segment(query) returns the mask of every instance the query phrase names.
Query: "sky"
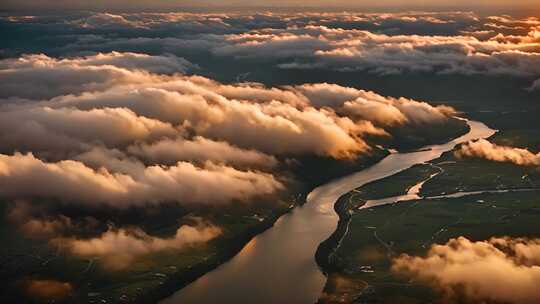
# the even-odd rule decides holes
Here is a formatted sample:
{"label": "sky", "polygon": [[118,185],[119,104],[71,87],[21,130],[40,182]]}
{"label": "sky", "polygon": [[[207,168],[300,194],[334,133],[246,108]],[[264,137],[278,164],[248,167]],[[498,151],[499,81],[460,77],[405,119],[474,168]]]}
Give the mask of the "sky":
{"label": "sky", "polygon": [[205,7],[210,6],[214,7],[235,6],[305,6],[360,7],[461,7],[465,8],[503,6],[511,8],[522,7],[531,7],[538,6],[538,0],[516,0],[512,1],[502,0],[455,0],[451,1],[431,0],[378,0],[374,6],[373,1],[363,1],[341,0],[334,1],[324,0],[237,0],[228,1],[208,0],[124,0],[97,1],[75,0],[31,0],[27,1],[9,0],[3,0],[0,8],[9,9],[59,9],[63,8],[76,9],[80,8],[89,9],[102,9],[143,8],[188,7]]}

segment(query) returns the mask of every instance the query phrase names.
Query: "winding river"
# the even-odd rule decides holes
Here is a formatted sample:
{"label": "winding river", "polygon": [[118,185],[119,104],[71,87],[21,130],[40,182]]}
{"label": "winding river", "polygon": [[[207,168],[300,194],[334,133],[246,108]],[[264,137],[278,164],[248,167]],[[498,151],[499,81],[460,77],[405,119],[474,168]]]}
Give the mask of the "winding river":
{"label": "winding river", "polygon": [[322,293],[326,278],[315,262],[314,255],[319,244],[330,236],[336,228],[338,217],[333,208],[335,203],[339,197],[369,182],[390,176],[414,165],[440,157],[442,153],[452,150],[457,144],[471,140],[489,137],[497,132],[480,122],[467,121],[471,130],[463,136],[444,144],[429,146],[417,152],[407,153],[392,153],[373,166],[351,175],[333,181],[316,188],[308,195],[306,204],[281,217],[272,228],[252,239],[234,258],[208,273],[160,303],[165,304],[179,304],[250,303],[265,304],[263,303],[314,304]]}

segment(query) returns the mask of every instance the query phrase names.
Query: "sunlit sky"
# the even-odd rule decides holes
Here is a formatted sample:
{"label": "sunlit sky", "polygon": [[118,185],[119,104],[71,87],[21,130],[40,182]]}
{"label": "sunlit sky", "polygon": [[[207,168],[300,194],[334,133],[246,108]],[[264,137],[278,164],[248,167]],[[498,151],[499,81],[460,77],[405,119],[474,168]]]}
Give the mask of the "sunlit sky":
{"label": "sunlit sky", "polygon": [[385,0],[371,1],[335,0],[336,1],[324,0],[236,0],[229,1],[207,0],[98,0],[94,1],[82,0],[30,0],[26,1],[14,0],[2,0],[0,8],[6,9],[69,8],[114,8],[118,9],[125,8],[154,8],[192,6],[202,7],[213,6],[297,6],[321,6],[344,7],[458,7],[483,7],[504,6],[510,8],[528,6],[533,7],[538,5],[539,0],[454,0],[450,1],[434,0]]}

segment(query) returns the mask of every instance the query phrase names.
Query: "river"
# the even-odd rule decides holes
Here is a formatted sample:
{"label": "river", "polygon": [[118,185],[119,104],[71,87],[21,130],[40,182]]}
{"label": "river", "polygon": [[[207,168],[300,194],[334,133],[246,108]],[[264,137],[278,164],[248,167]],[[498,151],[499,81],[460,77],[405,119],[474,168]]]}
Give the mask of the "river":
{"label": "river", "polygon": [[320,296],[326,281],[325,277],[315,262],[314,255],[319,244],[330,236],[336,228],[338,217],[333,208],[335,203],[339,197],[369,182],[390,176],[414,165],[440,157],[442,153],[452,150],[457,144],[471,140],[489,137],[497,132],[480,122],[467,121],[471,130],[463,136],[444,144],[428,146],[418,152],[390,154],[375,165],[356,173],[330,182],[318,187],[309,193],[306,204],[293,210],[279,219],[272,228],[252,239],[234,258],[208,273],[161,302],[161,304],[177,304],[252,303],[263,304],[267,303],[278,304],[314,304]]}

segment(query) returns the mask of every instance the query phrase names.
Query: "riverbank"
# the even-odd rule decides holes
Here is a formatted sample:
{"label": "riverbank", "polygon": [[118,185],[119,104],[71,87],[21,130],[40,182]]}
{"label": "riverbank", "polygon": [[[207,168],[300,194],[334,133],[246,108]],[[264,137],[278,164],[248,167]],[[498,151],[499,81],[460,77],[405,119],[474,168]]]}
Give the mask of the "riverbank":
{"label": "riverbank", "polygon": [[[347,271],[359,271],[363,273],[372,273],[371,266],[354,270],[349,269],[343,266],[343,254],[338,253],[340,246],[347,236],[355,212],[370,199],[377,197],[378,190],[384,189],[386,193],[397,194],[404,194],[417,183],[431,178],[436,170],[431,165],[427,165],[427,170],[420,165],[415,165],[397,172],[397,173],[363,185],[345,194],[338,199],[334,208],[339,218],[337,227],[330,237],[319,246],[316,253],[316,259],[318,264],[328,277],[322,294],[317,303],[347,302],[362,294],[369,285],[364,282],[356,281],[352,283],[345,279]],[[468,138],[464,136],[448,143],[446,147],[442,148],[440,153],[433,155],[428,161],[440,157],[445,152],[451,150],[459,143],[473,139],[491,136],[495,132],[486,132],[477,136],[473,135]],[[433,149],[437,149],[439,147],[430,147],[407,154],[428,153]],[[403,189],[399,190],[392,184],[400,185]]]}
{"label": "riverbank", "polygon": [[[478,159],[459,159],[451,152],[447,152],[425,165],[416,166],[393,176],[368,184],[345,195],[342,199],[349,202],[349,210],[355,210],[352,214],[341,211],[341,216],[348,221],[339,221],[348,228],[337,229],[347,233],[334,239],[340,239],[339,246],[334,247],[327,266],[323,265],[330,274],[319,303],[366,302],[415,303],[437,302],[441,295],[427,285],[404,278],[391,271],[392,259],[404,253],[413,256],[425,256],[432,244],[443,244],[452,238],[462,237],[480,241],[499,236],[537,238],[540,227],[537,220],[538,210],[537,198],[540,185],[540,177],[538,168]],[[539,133],[534,129],[527,129],[518,124],[515,128],[504,129],[488,139],[492,142],[528,148],[532,151],[538,152],[538,138],[529,135]],[[408,192],[409,187],[423,182],[416,198],[395,204],[376,206],[377,200],[388,202],[387,197],[399,198]],[[357,208],[364,205],[367,199],[376,204],[369,208]],[[492,123],[500,120],[493,113]],[[433,178],[429,178],[430,173],[437,173]],[[438,172],[429,169],[435,166]]]}
{"label": "riverbank", "polygon": [[[318,298],[326,280],[314,258],[314,254],[323,241],[335,232],[338,217],[334,210],[336,201],[344,194],[366,183],[394,174],[415,164],[433,158],[447,149],[447,145],[454,146],[450,143],[432,146],[432,150],[406,154],[390,154],[371,166],[345,177],[336,179],[311,191],[307,198],[308,203],[283,216],[272,228],[257,236],[229,262],[202,277],[161,303],[211,303],[228,302],[232,303],[256,301],[260,303],[314,303]],[[468,132],[463,141],[479,133],[484,134],[482,124],[470,123],[475,126],[475,131],[467,128]],[[299,293],[300,288],[303,292]]]}
{"label": "riverbank", "polygon": [[223,248],[220,255],[192,267],[189,271],[178,273],[167,280],[158,288],[151,290],[145,294],[141,295],[133,301],[134,303],[147,304],[151,304],[156,303],[165,298],[171,295],[178,290],[191,283],[203,275],[215,269],[232,258],[254,237],[272,227],[278,218],[290,211],[285,211],[278,214],[276,214],[262,221],[261,224],[249,230],[244,234],[238,236],[227,243],[227,248]]}
{"label": "riverbank", "polygon": [[205,274],[211,272],[225,263],[235,256],[255,237],[273,227],[278,219],[289,213],[296,208],[305,204],[307,195],[311,189],[317,185],[350,173],[364,169],[378,162],[389,154],[387,150],[377,149],[368,157],[364,157],[354,162],[348,162],[347,166],[328,160],[325,164],[328,170],[322,170],[328,174],[316,176],[313,175],[309,176],[305,174],[302,176],[305,184],[302,188],[304,191],[297,194],[294,205],[287,209],[266,218],[253,228],[228,240],[222,249],[220,254],[212,257],[204,262],[193,266],[189,271],[176,273],[158,287],[144,294],[141,294],[132,302],[144,304],[155,303],[170,296],[175,292],[183,288],[196,280]]}

